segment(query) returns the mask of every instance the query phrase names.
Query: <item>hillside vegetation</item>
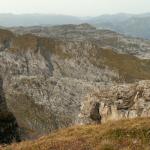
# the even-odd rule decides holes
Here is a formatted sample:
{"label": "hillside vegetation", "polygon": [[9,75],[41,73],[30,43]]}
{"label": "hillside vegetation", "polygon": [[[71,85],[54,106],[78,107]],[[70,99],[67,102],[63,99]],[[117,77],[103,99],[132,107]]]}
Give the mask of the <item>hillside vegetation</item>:
{"label": "hillside vegetation", "polygon": [[1,150],[146,150],[150,149],[150,144],[149,146],[150,138],[150,118],[135,118],[137,119],[129,120],[123,120],[115,122],[109,122],[106,124],[99,125],[95,125],[77,126],[66,129],[61,129],[61,130],[57,132],[44,137],[44,136],[39,139],[34,141],[30,141],[22,142],[18,144],[14,144],[10,146],[4,148]]}
{"label": "hillside vegetation", "polygon": [[150,79],[150,60],[148,59],[143,60],[131,55],[125,54],[119,54],[110,49],[95,49],[94,52],[95,55],[93,57],[91,56],[89,60],[95,65],[101,68],[103,66],[101,65],[107,66],[112,69],[116,70],[119,74],[120,78],[120,81],[123,80],[127,81],[125,82],[130,82],[136,79],[143,80]]}

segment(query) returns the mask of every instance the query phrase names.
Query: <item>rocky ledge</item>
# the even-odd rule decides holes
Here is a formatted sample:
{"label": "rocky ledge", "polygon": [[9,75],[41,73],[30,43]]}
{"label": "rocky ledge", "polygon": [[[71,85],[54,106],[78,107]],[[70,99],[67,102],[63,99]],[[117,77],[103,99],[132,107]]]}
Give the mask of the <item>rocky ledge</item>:
{"label": "rocky ledge", "polygon": [[101,87],[94,92],[86,96],[84,102],[83,102],[81,107],[81,111],[79,115],[79,119],[81,124],[102,123],[106,122],[110,120],[119,120],[127,118],[145,117],[149,117],[150,115],[150,81],[139,81],[141,82],[130,84],[123,84],[119,85],[105,86]]}

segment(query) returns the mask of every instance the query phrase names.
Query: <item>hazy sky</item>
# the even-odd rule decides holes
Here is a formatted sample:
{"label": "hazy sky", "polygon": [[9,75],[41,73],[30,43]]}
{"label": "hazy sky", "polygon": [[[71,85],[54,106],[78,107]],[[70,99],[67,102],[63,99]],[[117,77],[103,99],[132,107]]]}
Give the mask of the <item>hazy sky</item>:
{"label": "hazy sky", "polygon": [[0,13],[27,13],[36,13],[55,14],[62,14],[80,16],[97,16],[103,14],[107,14],[123,12],[132,13],[141,13],[150,12],[150,0],[0,0]]}

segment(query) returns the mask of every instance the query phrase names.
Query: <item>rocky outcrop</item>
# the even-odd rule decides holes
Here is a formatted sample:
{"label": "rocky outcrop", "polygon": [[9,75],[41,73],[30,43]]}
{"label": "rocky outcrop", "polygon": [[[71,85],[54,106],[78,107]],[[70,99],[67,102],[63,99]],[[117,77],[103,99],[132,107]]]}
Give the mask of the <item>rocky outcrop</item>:
{"label": "rocky outcrop", "polygon": [[0,144],[9,144],[14,141],[19,142],[21,140],[20,137],[19,129],[18,124],[15,117],[14,116],[11,112],[10,113],[6,105],[6,101],[4,95],[2,87],[2,80],[0,77]]}
{"label": "rocky outcrop", "polygon": [[[81,108],[81,112],[79,116],[81,123],[85,124],[94,123],[99,120],[95,119],[97,118],[101,118],[102,123],[106,122],[110,120],[118,120],[128,118],[145,117],[149,117],[150,115],[150,81],[140,81],[140,82],[133,84],[114,85],[102,87],[98,90],[93,93],[89,94],[85,99],[85,100],[82,104]],[[91,113],[93,114],[91,117]],[[92,113],[95,112],[94,114]]]}

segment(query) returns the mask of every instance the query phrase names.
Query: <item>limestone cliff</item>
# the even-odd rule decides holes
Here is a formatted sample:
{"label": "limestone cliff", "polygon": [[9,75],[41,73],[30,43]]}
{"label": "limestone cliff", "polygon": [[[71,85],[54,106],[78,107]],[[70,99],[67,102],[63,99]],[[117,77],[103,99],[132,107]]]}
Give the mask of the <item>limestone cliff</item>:
{"label": "limestone cliff", "polygon": [[[131,87],[137,87],[134,83],[140,80],[150,80],[150,59],[149,50],[150,46],[149,41],[145,40],[129,38],[114,32],[106,30],[98,30],[86,24],[78,25],[79,26],[71,25],[60,26],[49,28],[45,28],[35,33],[32,29],[30,32],[30,27],[26,29],[22,29],[20,34],[15,28],[14,33],[4,30],[0,30],[0,74],[3,78],[4,84],[3,86],[8,107],[9,110],[13,113],[16,118],[20,128],[24,130],[24,132],[33,135],[30,138],[48,133],[59,128],[67,127],[84,121],[84,118],[88,120],[89,118],[99,123],[109,119],[101,114],[101,110],[105,115],[105,111],[109,114],[108,118],[113,118],[109,112],[113,112],[115,118],[122,118],[116,114],[123,116],[136,116],[140,111],[141,105],[137,106],[138,111],[132,111],[128,114],[127,112],[129,108],[133,108],[133,98],[139,97],[140,93],[137,94],[137,90],[132,89]],[[91,100],[85,100],[85,96],[100,89],[104,90],[103,100],[96,98],[96,104],[94,98],[95,98],[92,94]],[[130,84],[119,86],[116,84],[125,83],[132,83],[130,88]],[[91,105],[89,105],[89,101],[93,101]],[[144,106],[142,107],[147,110],[148,108]],[[149,105],[147,101],[146,103],[147,107]],[[114,90],[109,89],[114,87]],[[143,103],[138,100],[138,103]],[[116,95],[118,92],[118,98]],[[121,95],[119,99],[119,94]],[[111,97],[115,99],[110,99]]]}
{"label": "limestone cliff", "polygon": [[132,84],[131,84],[109,85],[101,87],[94,92],[86,96],[84,101],[82,104],[81,108],[81,112],[79,115],[80,120],[79,118],[81,124],[98,123],[102,123],[106,122],[110,120],[117,120],[140,117],[149,117],[150,115],[150,81],[142,81]]}

